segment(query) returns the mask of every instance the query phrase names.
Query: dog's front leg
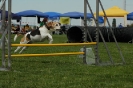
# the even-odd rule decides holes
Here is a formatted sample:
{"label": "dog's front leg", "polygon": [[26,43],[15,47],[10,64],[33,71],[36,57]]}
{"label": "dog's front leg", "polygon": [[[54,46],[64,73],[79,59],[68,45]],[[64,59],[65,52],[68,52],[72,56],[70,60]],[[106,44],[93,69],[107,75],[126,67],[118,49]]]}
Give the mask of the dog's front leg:
{"label": "dog's front leg", "polygon": [[49,44],[52,44],[53,40],[52,36],[49,34],[47,35],[49,40]]}

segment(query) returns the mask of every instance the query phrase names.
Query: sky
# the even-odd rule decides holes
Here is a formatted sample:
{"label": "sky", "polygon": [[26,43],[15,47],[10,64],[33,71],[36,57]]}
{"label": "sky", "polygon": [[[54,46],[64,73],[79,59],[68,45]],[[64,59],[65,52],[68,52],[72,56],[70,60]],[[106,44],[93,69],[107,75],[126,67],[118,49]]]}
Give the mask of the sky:
{"label": "sky", "polygon": [[[73,11],[84,12],[84,0],[12,0],[12,12],[15,13],[26,10],[37,10],[43,12],[47,12],[52,11],[62,13],[70,12]],[[105,10],[113,6],[117,6],[121,8],[122,10],[124,7],[124,0],[101,0],[102,3]],[[126,10],[129,12],[133,12],[133,0],[126,0]],[[96,12],[96,0],[88,0],[88,2],[89,2],[94,13]],[[116,18],[117,22],[118,25],[118,23],[122,23],[124,22],[123,18]],[[34,21],[30,19],[32,18],[24,18],[21,20],[26,21]],[[77,20],[76,20],[71,23],[73,24],[77,24],[81,23]],[[90,13],[89,8],[86,9],[88,9],[87,12]],[[109,18],[109,19],[111,22],[113,18]],[[98,10],[101,11],[101,8]]]}

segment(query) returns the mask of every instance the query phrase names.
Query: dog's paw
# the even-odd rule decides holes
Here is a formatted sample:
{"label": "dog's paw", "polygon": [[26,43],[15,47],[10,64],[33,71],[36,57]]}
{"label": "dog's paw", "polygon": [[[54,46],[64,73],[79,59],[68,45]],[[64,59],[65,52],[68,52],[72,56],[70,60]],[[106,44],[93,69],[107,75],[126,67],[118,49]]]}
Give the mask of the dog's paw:
{"label": "dog's paw", "polygon": [[23,53],[21,52],[20,50],[19,54]]}
{"label": "dog's paw", "polygon": [[16,50],[13,52],[16,53],[18,51]]}

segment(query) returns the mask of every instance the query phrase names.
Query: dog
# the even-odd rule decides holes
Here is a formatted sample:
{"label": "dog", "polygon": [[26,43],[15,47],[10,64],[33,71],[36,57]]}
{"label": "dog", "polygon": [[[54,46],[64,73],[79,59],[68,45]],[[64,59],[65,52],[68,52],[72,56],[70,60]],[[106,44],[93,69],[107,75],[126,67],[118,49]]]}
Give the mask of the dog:
{"label": "dog", "polygon": [[[58,22],[47,22],[46,24],[39,28],[35,30],[28,32],[25,34],[23,36],[20,41],[20,44],[30,44],[34,42],[43,42],[45,38],[48,38],[49,42],[50,45],[53,41],[52,34],[50,34],[54,31],[62,29],[61,28],[61,24]],[[18,53],[22,53],[24,49],[25,51],[26,47],[27,46],[18,46],[16,50],[13,52],[15,53],[20,49],[22,50]],[[17,37],[21,35],[22,34],[16,34],[14,37],[14,41],[16,41]]]}

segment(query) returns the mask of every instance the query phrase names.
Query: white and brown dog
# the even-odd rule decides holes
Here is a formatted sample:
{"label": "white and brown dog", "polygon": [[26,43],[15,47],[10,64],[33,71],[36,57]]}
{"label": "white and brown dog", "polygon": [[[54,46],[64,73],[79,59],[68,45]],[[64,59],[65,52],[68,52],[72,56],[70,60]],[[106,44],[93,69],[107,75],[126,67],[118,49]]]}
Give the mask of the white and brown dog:
{"label": "white and brown dog", "polygon": [[[51,34],[53,31],[60,30],[60,26],[61,26],[59,22],[47,22],[45,26],[44,24],[44,26],[39,28],[39,29],[34,30],[30,32],[27,32],[21,39],[20,44],[28,44],[34,42],[40,42],[44,41],[45,38],[48,38],[49,39],[49,43],[50,45],[53,41],[52,35]],[[13,52],[17,52],[21,47],[23,49],[18,53],[22,53],[25,48],[26,50],[26,46],[18,46],[16,50]],[[21,34],[16,34],[14,37],[14,41],[16,41],[17,37]]]}

